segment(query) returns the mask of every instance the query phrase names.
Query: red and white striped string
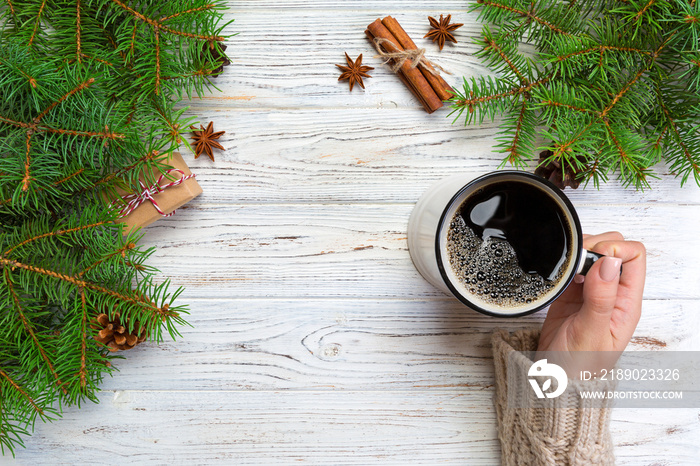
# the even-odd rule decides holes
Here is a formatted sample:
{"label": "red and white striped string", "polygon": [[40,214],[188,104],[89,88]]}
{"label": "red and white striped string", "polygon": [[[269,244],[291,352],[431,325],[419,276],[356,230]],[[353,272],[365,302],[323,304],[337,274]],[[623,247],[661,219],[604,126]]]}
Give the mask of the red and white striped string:
{"label": "red and white striped string", "polygon": [[[162,216],[167,217],[173,215],[175,211],[165,214],[161,209],[153,196],[162,192],[168,188],[180,185],[187,180],[195,177],[194,173],[187,175],[180,169],[174,168],[162,174],[152,186],[146,186],[140,179],[139,182],[141,189],[141,193],[134,193],[123,196],[121,199],[127,203],[120,211],[118,217],[121,218],[127,216],[142,204],[147,201],[151,202],[155,208]],[[172,172],[179,172],[182,176],[178,179],[162,186],[160,183]]]}

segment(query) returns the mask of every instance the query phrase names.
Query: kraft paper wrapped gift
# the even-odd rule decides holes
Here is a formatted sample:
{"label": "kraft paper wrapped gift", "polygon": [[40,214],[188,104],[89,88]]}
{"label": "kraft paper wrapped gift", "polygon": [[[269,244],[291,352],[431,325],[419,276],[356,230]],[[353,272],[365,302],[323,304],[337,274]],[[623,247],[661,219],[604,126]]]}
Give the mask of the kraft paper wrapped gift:
{"label": "kraft paper wrapped gift", "polygon": [[174,168],[162,174],[154,169],[154,176],[157,181],[154,185],[147,185],[143,178],[140,179],[141,192],[128,192],[118,188],[117,193],[127,205],[121,210],[125,215],[116,221],[126,224],[123,231],[125,235],[137,228],[142,228],[154,222],[162,217],[172,215],[176,209],[188,202],[203,192],[189,168],[184,161],[180,153],[173,152],[171,157],[165,162]]}

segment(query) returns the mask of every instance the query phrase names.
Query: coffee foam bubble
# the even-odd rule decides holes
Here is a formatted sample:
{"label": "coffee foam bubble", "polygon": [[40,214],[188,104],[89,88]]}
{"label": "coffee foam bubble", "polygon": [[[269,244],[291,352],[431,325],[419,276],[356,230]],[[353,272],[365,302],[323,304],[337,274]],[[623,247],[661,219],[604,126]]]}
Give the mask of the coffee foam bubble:
{"label": "coffee foam bubble", "polygon": [[566,266],[562,267],[554,281],[549,281],[535,273],[527,273],[520,268],[515,251],[506,240],[490,237],[483,240],[477,236],[460,215],[455,215],[450,225],[447,238],[447,250],[450,264],[453,271],[464,289],[466,296],[476,302],[481,301],[500,308],[523,307],[544,297],[557,285]]}

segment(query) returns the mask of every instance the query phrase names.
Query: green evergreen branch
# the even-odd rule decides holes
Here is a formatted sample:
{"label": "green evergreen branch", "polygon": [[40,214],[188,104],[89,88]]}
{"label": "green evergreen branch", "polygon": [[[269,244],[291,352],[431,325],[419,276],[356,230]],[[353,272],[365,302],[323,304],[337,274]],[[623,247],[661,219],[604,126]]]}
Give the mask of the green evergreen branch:
{"label": "green evergreen branch", "polygon": [[49,370],[55,379],[58,387],[67,395],[67,391],[63,385],[46,351],[37,337],[35,330],[22,307],[22,305],[18,296],[14,289],[11,278],[9,274],[9,270],[5,268],[5,278],[8,289],[12,297],[18,317],[20,318],[22,325],[33,342]]}
{"label": "green evergreen branch", "polygon": [[[551,34],[560,35],[570,35],[567,29],[571,28],[575,16],[567,13],[567,8],[550,3],[549,7],[542,8],[543,2],[534,2],[519,0],[477,0],[478,5],[484,7],[480,12],[480,20],[497,24],[521,21],[517,29],[524,31],[530,29],[539,39],[540,35],[549,39],[550,34],[542,34],[546,31]],[[542,7],[536,11],[537,6]]]}
{"label": "green evergreen branch", "polygon": [[471,84],[464,80],[462,92],[455,88],[455,96],[450,100],[453,104],[453,111],[450,115],[457,113],[456,119],[460,117],[465,108],[469,110],[465,123],[473,122],[473,118],[480,117],[480,123],[487,115],[493,120],[497,114],[506,111],[510,103],[509,98],[518,96],[532,91],[537,87],[545,85],[552,77],[546,76],[529,84],[511,87],[508,83],[501,81],[494,81],[489,77],[481,77],[477,80],[473,78]]}
{"label": "green evergreen branch", "polygon": [[[479,19],[499,26],[484,25],[481,38],[482,50],[477,54],[496,75],[465,79],[463,88],[452,98],[454,115],[465,118],[465,124],[502,115],[497,147],[504,153],[503,163],[523,168],[533,155],[535,135],[539,135],[551,141],[539,149],[552,150],[552,155],[543,164],[556,161],[558,166],[572,169],[580,179],[598,186],[613,172],[625,184],[641,188],[649,186],[647,178],[655,176],[650,167],[665,158],[683,185],[691,175],[700,186],[700,59],[697,48],[700,37],[700,6],[694,1],[645,0],[641,1],[585,0],[562,2],[555,0],[479,0],[473,9],[479,9]],[[535,44],[537,52],[533,56],[522,53],[519,41]]]}
{"label": "green evergreen branch", "polygon": [[15,16],[15,11],[11,0],[5,0],[8,5],[8,6],[10,10],[10,14],[13,16]]}
{"label": "green evergreen branch", "polygon": [[77,231],[99,227],[104,226],[110,222],[106,220],[87,225],[81,225],[77,227],[64,230],[62,229],[47,232],[42,234],[29,237],[16,244],[13,245],[3,253],[3,257],[8,257],[12,252],[27,245],[28,244],[47,238],[60,236],[72,233]]}
{"label": "green evergreen branch", "polygon": [[[161,61],[161,41],[160,37],[161,31],[177,36],[213,42],[214,41],[224,41],[224,37],[214,34],[199,34],[178,30],[163,24],[167,20],[175,18],[185,14],[189,14],[201,11],[211,10],[215,5],[211,4],[205,5],[205,8],[192,8],[185,11],[181,11],[167,17],[159,19],[152,19],[128,6],[123,2],[119,0],[110,0],[127,13],[137,19],[145,23],[151,27],[155,43],[154,45],[155,53],[155,84],[154,91],[156,95],[160,94],[162,66]],[[137,33],[137,27],[134,25],[129,48],[132,56],[134,53],[135,38]]]}
{"label": "green evergreen branch", "polygon": [[[668,108],[664,101],[660,98],[658,102],[666,117],[668,124],[664,129],[661,136],[667,133],[670,133],[673,140],[676,143],[678,150],[687,163],[682,182],[686,181],[689,174],[692,173],[697,182],[700,184],[700,165],[697,159],[698,158],[690,149],[690,145],[684,141],[684,137],[679,129],[677,124],[672,117]],[[673,167],[682,168],[684,164],[682,163],[675,162]],[[697,147],[695,153],[697,155]]]}
{"label": "green evergreen branch", "polygon": [[14,380],[4,371],[0,367],[0,376],[4,378],[16,391],[19,394],[29,403],[36,413],[43,417],[44,411],[32,397]]}
{"label": "green evergreen branch", "polygon": [[[529,85],[529,80],[526,74],[530,74],[525,70],[527,67],[524,57],[517,52],[515,43],[504,41],[501,45],[496,41],[486,26],[484,29],[485,34],[482,39],[484,47],[482,53],[478,53],[482,57],[487,57],[488,64],[498,72],[505,72],[514,76],[520,83],[523,87]],[[500,62],[505,65],[501,69]]]}
{"label": "green evergreen branch", "polygon": [[34,25],[31,36],[28,43],[29,46],[32,46],[39,29],[40,22],[42,14],[46,5],[47,0],[42,0],[39,10],[36,16],[36,21],[35,19]]}
{"label": "green evergreen branch", "polygon": [[4,268],[17,268],[65,282],[81,290],[88,289],[116,298],[124,302],[130,303],[151,311],[153,315],[159,315],[159,317],[173,316],[177,314],[169,314],[169,306],[165,308],[159,307],[154,304],[148,299],[138,295],[125,294],[112,290],[97,283],[88,281],[76,276],[65,274],[58,271],[52,270],[23,263],[12,259],[0,258],[0,265]]}
{"label": "green evergreen branch", "polygon": [[185,325],[186,308],[175,303],[183,288],[170,291],[170,281],[154,282],[157,271],[146,262],[155,249],[139,248],[139,233],[122,234],[122,225],[114,221],[119,201],[117,189],[133,190],[141,178],[151,185],[168,167],[167,156],[181,145],[192,121],[177,102],[212,86],[207,74],[218,66],[210,49],[223,40],[222,3],[205,0],[175,0],[171,2],[138,2],[130,0],[4,0],[0,12],[0,450],[13,453],[38,420],[47,421],[58,418],[61,406],[95,400],[103,376],[114,371],[110,361],[117,357],[97,339],[96,316],[101,313],[120,318],[129,332],[143,329],[151,341],[161,341],[165,332],[175,339],[178,326]]}
{"label": "green evergreen branch", "polygon": [[530,107],[531,104],[529,95],[525,95],[520,105],[520,110],[517,118],[514,124],[506,126],[498,138],[500,142],[498,147],[508,154],[501,166],[503,166],[507,163],[514,166],[523,168],[525,165],[524,160],[528,158],[528,153],[534,148],[534,142],[535,126],[537,125],[538,119]]}

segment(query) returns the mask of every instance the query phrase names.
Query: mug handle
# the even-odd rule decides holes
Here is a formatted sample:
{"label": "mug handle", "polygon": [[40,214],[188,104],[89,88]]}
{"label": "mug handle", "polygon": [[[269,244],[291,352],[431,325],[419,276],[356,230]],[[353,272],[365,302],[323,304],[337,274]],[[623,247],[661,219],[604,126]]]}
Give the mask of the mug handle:
{"label": "mug handle", "polygon": [[[594,252],[583,249],[584,257],[578,269],[577,274],[586,275],[595,262],[604,257],[604,255]],[[622,265],[620,268],[620,275],[622,272]]]}

